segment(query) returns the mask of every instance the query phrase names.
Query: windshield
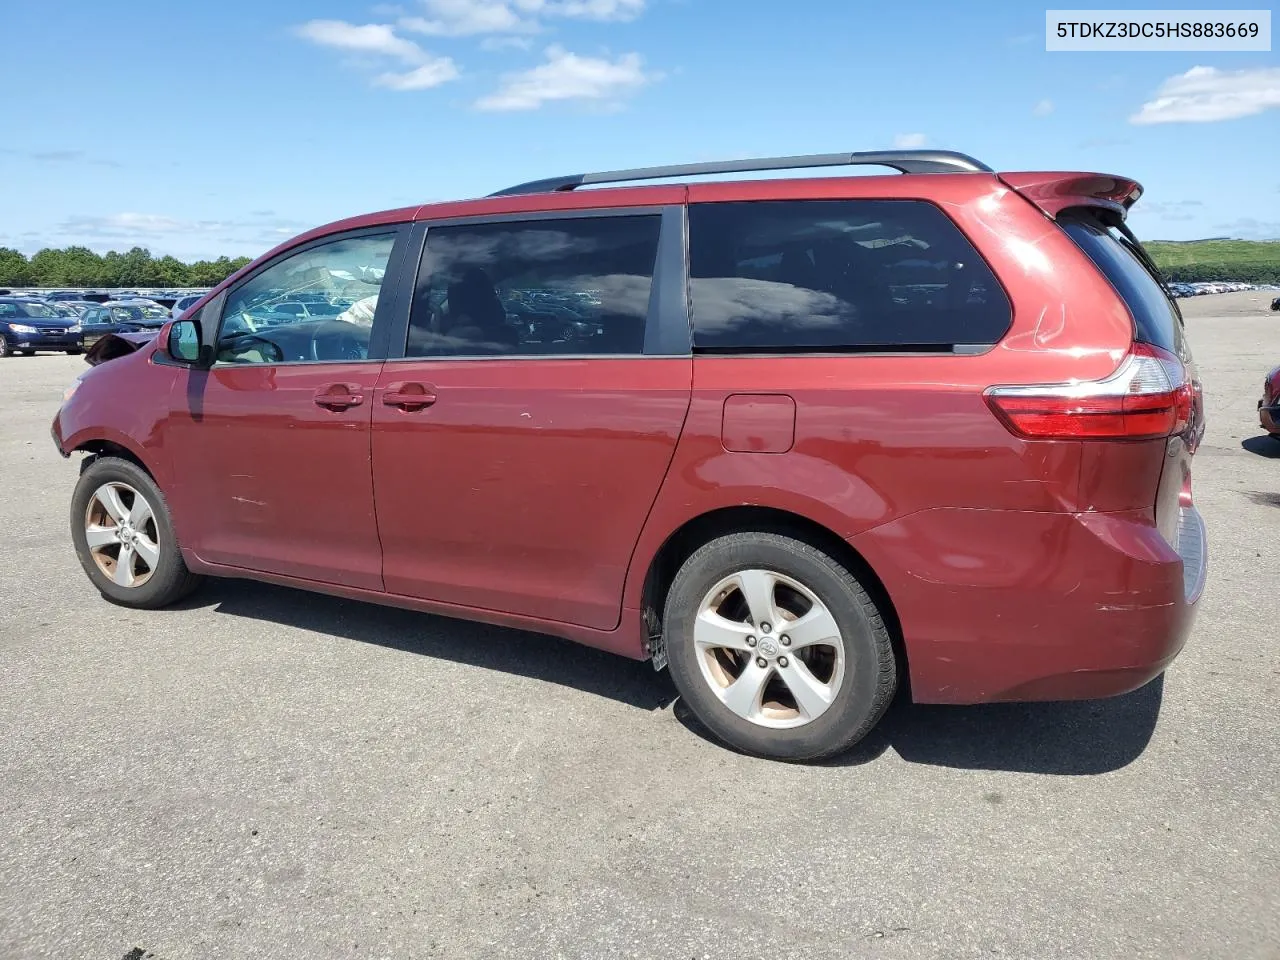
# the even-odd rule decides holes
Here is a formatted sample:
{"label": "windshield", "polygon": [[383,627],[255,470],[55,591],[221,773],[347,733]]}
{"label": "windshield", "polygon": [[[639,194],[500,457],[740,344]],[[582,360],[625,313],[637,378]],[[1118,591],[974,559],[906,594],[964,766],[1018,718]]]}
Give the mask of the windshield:
{"label": "windshield", "polygon": [[[32,318],[47,319],[58,319],[59,315],[51,306],[42,303],[26,302],[19,302],[11,305],[17,308],[16,315],[21,315]],[[6,309],[5,313],[10,313]]]}
{"label": "windshield", "polygon": [[159,306],[146,306],[141,308],[142,313],[145,318],[168,318],[170,312]]}
{"label": "windshield", "polygon": [[111,315],[113,320],[118,321],[134,321],[143,319],[144,315],[141,309],[137,307],[127,306],[111,307]]}

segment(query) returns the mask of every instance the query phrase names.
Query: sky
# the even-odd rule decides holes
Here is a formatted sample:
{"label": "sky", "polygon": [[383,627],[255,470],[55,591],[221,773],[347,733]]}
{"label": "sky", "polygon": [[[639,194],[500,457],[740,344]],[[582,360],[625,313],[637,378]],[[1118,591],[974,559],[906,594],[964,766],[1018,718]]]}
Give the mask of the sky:
{"label": "sky", "polygon": [[32,253],[44,246],[85,245],[101,252],[138,245],[183,259],[258,254],[308,228],[351,215],[424,202],[479,196],[518,182],[565,173],[717,159],[924,146],[964,151],[998,170],[1085,170],[1132,176],[1146,187],[1130,221],[1142,239],[1280,238],[1280,56],[1275,52],[1045,52],[1045,8],[1023,3],[940,0],[872,4],[833,0],[521,0],[222,0],[218,4],[146,0],[4,0],[0,5],[0,118],[0,244]]}

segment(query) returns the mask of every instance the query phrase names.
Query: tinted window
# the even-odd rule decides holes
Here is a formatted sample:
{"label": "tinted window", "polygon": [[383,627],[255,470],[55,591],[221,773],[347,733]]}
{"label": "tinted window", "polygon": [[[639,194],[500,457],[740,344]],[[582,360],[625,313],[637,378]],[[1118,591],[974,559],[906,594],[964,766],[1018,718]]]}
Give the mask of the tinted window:
{"label": "tinted window", "polygon": [[42,319],[59,319],[59,314],[51,307],[42,303],[23,301],[11,301],[0,304],[0,316],[9,317],[22,317]]}
{"label": "tinted window", "polygon": [[641,354],[661,224],[659,215],[562,219],[430,228],[413,308],[407,347],[408,356],[472,355]]}
{"label": "tinted window", "polygon": [[[275,262],[230,292],[222,319],[218,347],[218,361],[233,363],[360,360],[367,358],[369,339],[380,286],[396,239],[393,233],[343,239],[304,250]],[[296,304],[300,292],[338,299],[352,305],[333,318],[310,318]]]}
{"label": "tinted window", "polygon": [[1173,305],[1158,282],[1119,236],[1090,215],[1063,217],[1060,222],[1065,230],[1108,279],[1125,302],[1134,319],[1137,339],[1161,347],[1178,355],[1182,346],[1182,325]]}
{"label": "tinted window", "polygon": [[695,348],[749,350],[932,347],[996,343],[1012,323],[1009,302],[993,274],[958,228],[938,208],[921,201],[840,200],[709,203],[690,206],[690,266]]}

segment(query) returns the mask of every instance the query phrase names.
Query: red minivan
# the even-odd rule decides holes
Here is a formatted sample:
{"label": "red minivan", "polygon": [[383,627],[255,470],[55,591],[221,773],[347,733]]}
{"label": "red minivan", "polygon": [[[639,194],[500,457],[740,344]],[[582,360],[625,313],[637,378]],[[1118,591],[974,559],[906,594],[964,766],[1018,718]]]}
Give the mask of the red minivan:
{"label": "red minivan", "polygon": [[[71,507],[72,535],[82,567],[107,600],[146,609],[175,602],[207,575],[248,578],[556,635],[665,667],[696,717],[728,745],[761,756],[805,760],[842,752],[872,729],[901,683],[918,703],[1103,698],[1141,687],[1171,664],[1189,634],[1206,573],[1206,532],[1192,500],[1191,457],[1203,432],[1203,401],[1180,315],[1124,219],[1142,190],[1132,179],[1088,173],[998,173],[962,153],[906,151],[762,159],[577,175],[520,185],[482,199],[401,209],[333,223],[284,244],[238,272],[142,348],[87,370],[71,389],[52,426],[61,453],[87,452]],[[898,171],[886,175],[698,182],[701,175],[870,163]]]}

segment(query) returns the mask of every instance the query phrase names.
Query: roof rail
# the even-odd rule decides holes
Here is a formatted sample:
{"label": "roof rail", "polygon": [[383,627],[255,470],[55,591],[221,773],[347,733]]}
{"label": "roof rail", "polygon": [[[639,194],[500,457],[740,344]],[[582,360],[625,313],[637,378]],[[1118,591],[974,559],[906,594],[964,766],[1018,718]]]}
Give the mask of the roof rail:
{"label": "roof rail", "polygon": [[893,168],[905,174],[992,172],[991,168],[969,156],[958,152],[935,150],[900,150],[896,151],[851,152],[694,163],[568,175],[543,179],[513,186],[489,195],[494,197],[546,192],[569,191],[584,185],[669,178],[685,176],[837,166],[875,165]]}

